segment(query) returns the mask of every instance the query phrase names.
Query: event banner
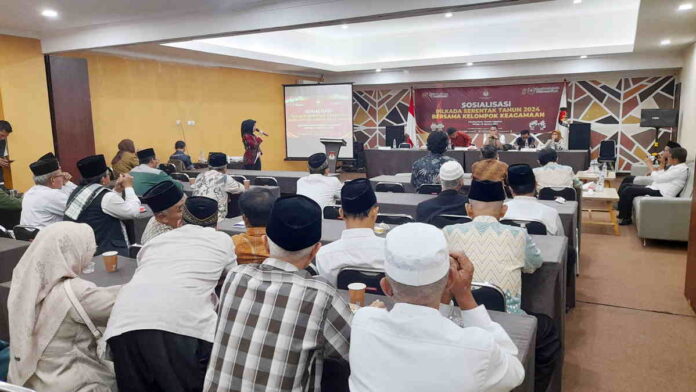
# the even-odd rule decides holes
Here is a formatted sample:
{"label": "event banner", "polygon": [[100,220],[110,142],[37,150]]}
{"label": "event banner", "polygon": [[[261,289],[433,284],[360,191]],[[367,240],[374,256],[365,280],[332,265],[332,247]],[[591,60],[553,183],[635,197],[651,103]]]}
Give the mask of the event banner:
{"label": "event banner", "polygon": [[442,130],[453,127],[459,130],[474,132],[483,132],[495,124],[503,132],[510,131],[516,133],[526,128],[535,133],[549,132],[555,129],[563,87],[563,82],[555,83],[476,87],[461,87],[422,89],[414,89],[416,122],[420,129],[427,131]]}

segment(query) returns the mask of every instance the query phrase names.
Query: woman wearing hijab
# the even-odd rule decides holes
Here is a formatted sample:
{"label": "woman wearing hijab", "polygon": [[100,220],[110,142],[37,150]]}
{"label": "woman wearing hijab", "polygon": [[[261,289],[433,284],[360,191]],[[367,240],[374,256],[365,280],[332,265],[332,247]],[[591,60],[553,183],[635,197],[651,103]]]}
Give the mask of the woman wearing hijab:
{"label": "woman wearing hijab", "polygon": [[120,174],[126,174],[130,172],[130,170],[139,165],[139,161],[136,155],[136,151],[134,143],[131,139],[123,139],[118,145],[119,150],[111,162],[111,166],[117,179]]}
{"label": "woman wearing hijab", "polygon": [[[78,277],[84,266],[90,263],[96,248],[93,231],[88,225],[69,222],[59,222],[42,229],[23,256],[14,270],[8,301],[11,355],[8,378],[9,382],[40,391],[63,392],[117,392],[113,371],[108,365],[100,360],[97,354],[97,339],[88,325],[92,323],[98,327],[105,327],[121,286],[99,287]],[[70,288],[74,294],[75,301],[91,321],[86,322],[68,296]]]}
{"label": "woman wearing hijab", "polygon": [[249,170],[261,170],[261,161],[260,157],[262,153],[259,145],[264,141],[259,137],[253,133],[259,131],[256,125],[256,120],[249,119],[242,122],[241,127],[241,136],[245,151],[243,159],[244,161],[244,169]]}

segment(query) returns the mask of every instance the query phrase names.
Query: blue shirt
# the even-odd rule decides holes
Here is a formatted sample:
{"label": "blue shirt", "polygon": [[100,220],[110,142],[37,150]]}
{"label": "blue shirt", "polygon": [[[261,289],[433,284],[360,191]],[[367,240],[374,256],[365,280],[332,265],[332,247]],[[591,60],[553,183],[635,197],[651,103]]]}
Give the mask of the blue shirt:
{"label": "blue shirt", "polygon": [[170,159],[176,159],[182,161],[184,165],[187,170],[193,169],[193,165],[190,156],[185,153],[185,152],[178,150],[175,153],[170,156]]}

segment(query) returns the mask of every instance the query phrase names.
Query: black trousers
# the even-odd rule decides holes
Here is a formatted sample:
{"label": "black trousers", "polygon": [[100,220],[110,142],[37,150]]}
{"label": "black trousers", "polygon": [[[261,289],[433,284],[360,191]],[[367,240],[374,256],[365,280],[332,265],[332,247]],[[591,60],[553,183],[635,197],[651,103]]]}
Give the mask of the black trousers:
{"label": "black trousers", "polygon": [[212,349],[212,343],[187,336],[180,335],[159,330],[136,330],[108,339],[114,362],[117,384],[120,392],[200,392],[203,388],[204,380]]}
{"label": "black trousers", "polygon": [[555,326],[553,321],[548,315],[528,312],[531,315],[537,318],[536,346],[535,347],[535,392],[544,392],[547,388],[556,367],[560,365],[561,345],[559,332]]}
{"label": "black trousers", "polygon": [[632,216],[633,200],[639,196],[647,196],[645,195],[661,197],[660,191],[651,189],[645,186],[633,184],[635,177],[631,176],[627,176],[622,182],[618,190],[619,198],[618,209],[619,207],[619,213],[618,218],[623,219],[630,219]]}
{"label": "black trousers", "polygon": [[261,158],[258,158],[255,163],[250,165],[246,165],[246,164],[243,166],[244,170],[261,170]]}

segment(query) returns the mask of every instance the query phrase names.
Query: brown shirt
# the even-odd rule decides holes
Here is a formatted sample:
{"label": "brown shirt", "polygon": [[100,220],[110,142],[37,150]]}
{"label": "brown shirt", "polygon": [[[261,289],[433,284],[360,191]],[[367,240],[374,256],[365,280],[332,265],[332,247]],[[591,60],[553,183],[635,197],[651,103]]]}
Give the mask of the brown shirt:
{"label": "brown shirt", "polygon": [[265,227],[247,227],[247,232],[232,236],[232,241],[234,242],[237,259],[237,264],[248,264],[255,263],[259,264],[269,257],[268,251],[265,246],[263,238],[266,234],[266,230]]}
{"label": "brown shirt", "polygon": [[493,181],[504,182],[506,181],[508,166],[507,164],[496,159],[483,159],[472,164],[472,175],[473,179],[481,181]]}
{"label": "brown shirt", "polygon": [[117,163],[113,165],[112,169],[113,169],[114,173],[117,177],[121,174],[129,174],[130,170],[139,165],[139,161],[136,155],[127,151],[123,153],[121,159]]}

